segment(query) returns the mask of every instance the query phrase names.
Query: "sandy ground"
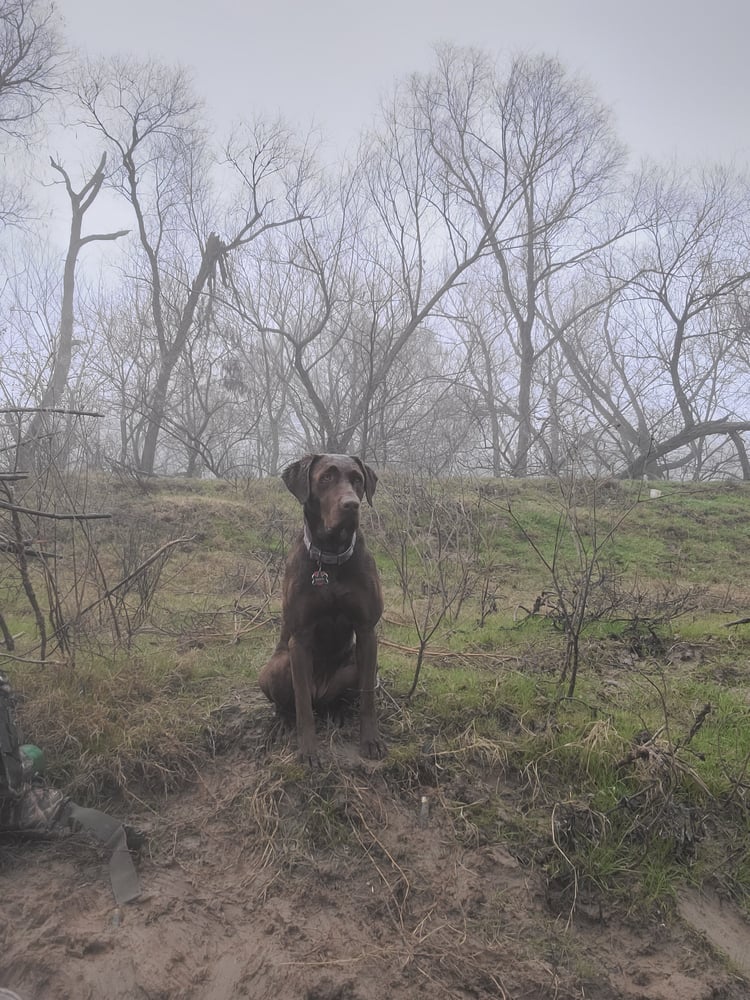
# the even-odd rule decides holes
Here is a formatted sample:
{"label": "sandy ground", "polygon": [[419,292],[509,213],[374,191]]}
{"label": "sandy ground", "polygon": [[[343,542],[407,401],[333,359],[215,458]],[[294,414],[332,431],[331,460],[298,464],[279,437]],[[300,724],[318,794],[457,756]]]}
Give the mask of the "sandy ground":
{"label": "sandy ground", "polygon": [[557,1000],[748,1000],[750,984],[750,928],[731,905],[710,894],[689,893],[680,902],[681,917],[638,927],[598,908],[554,914],[540,874],[520,863],[504,846],[456,836],[455,820],[432,795],[428,822],[420,822],[420,793],[396,795],[376,764],[361,762],[344,739],[329,748],[336,765],[328,775],[299,780],[294,794],[268,774],[292,758],[286,745],[262,752],[246,737],[216,759],[189,785],[155,807],[132,802],[126,819],[148,833],[139,865],[142,897],[121,908],[115,906],[107,878],[106,853],[79,836],[55,843],[0,840],[0,985],[16,991],[23,1000],[288,1000],[412,1000],[418,998]]}

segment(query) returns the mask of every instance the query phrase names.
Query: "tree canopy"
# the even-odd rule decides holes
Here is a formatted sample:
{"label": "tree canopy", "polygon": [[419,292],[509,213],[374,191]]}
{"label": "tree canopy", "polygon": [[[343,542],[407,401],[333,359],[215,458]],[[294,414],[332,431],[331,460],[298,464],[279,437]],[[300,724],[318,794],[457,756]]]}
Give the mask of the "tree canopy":
{"label": "tree canopy", "polygon": [[[729,166],[630,165],[612,114],[593,89],[553,57],[530,53],[507,57],[449,46],[437,48],[431,70],[398,82],[356,151],[336,165],[324,164],[316,140],[261,112],[225,136],[215,134],[187,71],[132,57],[80,61],[69,55],[53,7],[42,0],[9,0],[0,11],[0,137],[7,146],[27,147],[25,175],[0,182],[0,251],[6,264],[0,295],[0,369],[5,408],[64,406],[103,413],[95,434],[76,432],[65,448],[95,466],[121,465],[146,473],[228,476],[272,474],[299,451],[353,451],[381,466],[411,466],[428,474],[557,475],[574,463],[597,475],[697,478],[750,475],[748,385],[748,292],[750,277],[750,208],[747,177]],[[55,180],[67,195],[71,229],[67,255],[52,252],[34,200]],[[28,461],[30,443],[55,438],[54,419],[5,417],[1,452],[9,464]],[[49,124],[85,133],[78,162],[62,162],[41,140],[28,145]],[[105,279],[90,243],[115,241]],[[109,225],[87,232],[83,217],[94,201]]]}

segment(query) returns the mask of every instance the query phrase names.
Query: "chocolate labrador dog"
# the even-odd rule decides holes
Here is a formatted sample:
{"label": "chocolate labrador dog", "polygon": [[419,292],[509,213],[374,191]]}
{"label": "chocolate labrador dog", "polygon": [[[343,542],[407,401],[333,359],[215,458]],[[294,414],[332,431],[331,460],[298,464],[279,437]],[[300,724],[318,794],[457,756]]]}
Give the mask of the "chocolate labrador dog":
{"label": "chocolate labrador dog", "polygon": [[304,507],[303,531],[287,560],[283,588],[283,619],[279,643],[259,677],[260,687],[282,716],[296,719],[299,758],[312,765],[318,763],[313,709],[329,709],[353,696],[359,695],[360,727],[360,751],[363,756],[380,758],[386,751],[379,734],[375,708],[375,689],[377,681],[377,640],[375,628],[384,607],[376,566],[359,529],[359,510],[364,496],[371,505],[378,477],[357,457],[333,454],[307,455],[284,470],[282,480]]}

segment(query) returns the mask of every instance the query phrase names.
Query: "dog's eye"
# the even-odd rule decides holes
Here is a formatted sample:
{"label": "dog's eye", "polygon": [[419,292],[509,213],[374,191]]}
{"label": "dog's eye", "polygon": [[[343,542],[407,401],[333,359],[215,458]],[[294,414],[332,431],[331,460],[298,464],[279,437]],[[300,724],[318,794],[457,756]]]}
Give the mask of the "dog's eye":
{"label": "dog's eye", "polygon": [[325,471],[320,477],[320,482],[329,482],[333,480],[334,476],[333,471]]}

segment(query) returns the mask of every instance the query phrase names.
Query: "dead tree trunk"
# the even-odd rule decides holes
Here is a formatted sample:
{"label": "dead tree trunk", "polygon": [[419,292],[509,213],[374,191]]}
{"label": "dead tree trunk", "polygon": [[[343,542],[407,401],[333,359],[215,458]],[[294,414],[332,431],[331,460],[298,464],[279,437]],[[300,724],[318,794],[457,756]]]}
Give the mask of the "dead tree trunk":
{"label": "dead tree trunk", "polygon": [[45,431],[45,424],[49,412],[62,405],[64,395],[67,387],[74,346],[74,310],[76,271],[78,256],[82,247],[91,242],[117,239],[127,234],[127,230],[111,233],[82,236],[83,218],[99,193],[105,178],[106,152],[102,157],[95,171],[79,192],[74,191],[68,174],[63,167],[51,158],[50,162],[54,170],[62,176],[71,206],[71,228],[67,253],[65,258],[59,332],[53,358],[50,376],[38,406],[24,434],[18,434],[16,468],[32,471],[38,454],[40,438]]}

